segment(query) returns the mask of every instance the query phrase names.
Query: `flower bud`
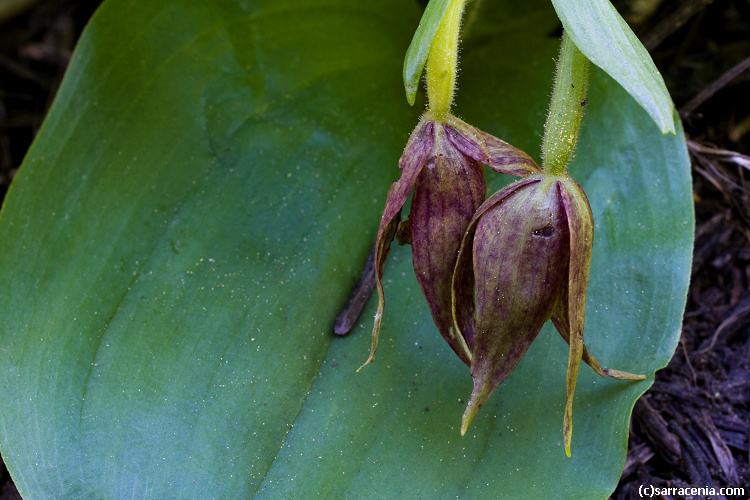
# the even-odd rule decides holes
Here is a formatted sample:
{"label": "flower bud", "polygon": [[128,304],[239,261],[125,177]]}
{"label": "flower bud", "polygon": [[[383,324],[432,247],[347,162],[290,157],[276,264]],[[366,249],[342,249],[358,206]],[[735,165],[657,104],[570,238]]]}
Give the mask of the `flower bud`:
{"label": "flower bud", "polygon": [[540,169],[528,155],[504,142],[471,126],[449,114],[443,121],[434,120],[428,111],[423,117],[410,137],[399,163],[402,174],[389,190],[375,245],[375,273],[379,302],[373,330],[373,340],[370,356],[364,366],[372,362],[377,345],[380,323],[384,309],[383,272],[390,245],[396,234],[400,220],[400,212],[413,186],[414,189],[410,210],[408,239],[412,246],[413,265],[419,285],[425,297],[438,330],[457,355],[468,365],[470,360],[454,331],[451,309],[451,282],[457,254],[467,227],[474,213],[484,200],[486,192],[482,162],[497,171],[515,175],[528,175]]}
{"label": "flower bud", "polygon": [[564,420],[564,437],[566,452],[569,456],[572,415],[572,403],[579,365],[583,358],[599,375],[640,380],[644,377],[605,369],[583,347],[583,333],[586,293],[593,240],[593,219],[587,198],[580,186],[567,176],[543,173],[526,177],[494,194],[479,208],[470,222],[459,253],[453,279],[453,313],[458,336],[468,351],[474,388],[462,420],[461,433],[464,434],[477,412],[520,361],[546,321],[550,318],[570,347],[567,375],[567,402]]}

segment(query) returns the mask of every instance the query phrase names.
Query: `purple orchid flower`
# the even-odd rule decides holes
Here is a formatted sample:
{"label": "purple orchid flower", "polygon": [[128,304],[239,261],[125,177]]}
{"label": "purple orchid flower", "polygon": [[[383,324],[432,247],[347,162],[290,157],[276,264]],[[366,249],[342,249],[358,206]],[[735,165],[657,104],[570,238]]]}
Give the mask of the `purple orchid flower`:
{"label": "purple orchid flower", "polygon": [[469,359],[474,388],[463,417],[461,429],[462,436],[479,410],[520,361],[546,321],[550,319],[570,348],[566,380],[567,401],[564,418],[564,439],[566,452],[570,457],[570,440],[572,429],[572,402],[581,359],[602,376],[641,381],[644,376],[602,368],[595,358],[589,354],[583,343],[585,304],[593,242],[593,217],[588,200],[582,188],[568,176],[543,173],[529,176],[510,185],[488,198],[476,212],[469,224],[457,260],[453,281],[453,311],[457,333]]}
{"label": "purple orchid flower", "polygon": [[539,172],[539,167],[526,153],[448,114],[444,120],[437,121],[427,112],[412,133],[399,163],[402,174],[389,190],[375,245],[375,273],[379,304],[374,323],[371,353],[364,367],[374,359],[384,306],[383,273],[390,246],[399,228],[401,210],[410,192],[414,188],[408,224],[403,224],[399,232],[412,246],[413,263],[416,276],[439,332],[465,364],[471,363],[454,330],[451,309],[451,281],[460,245],[469,222],[486,197],[483,164],[501,173],[524,176]]}

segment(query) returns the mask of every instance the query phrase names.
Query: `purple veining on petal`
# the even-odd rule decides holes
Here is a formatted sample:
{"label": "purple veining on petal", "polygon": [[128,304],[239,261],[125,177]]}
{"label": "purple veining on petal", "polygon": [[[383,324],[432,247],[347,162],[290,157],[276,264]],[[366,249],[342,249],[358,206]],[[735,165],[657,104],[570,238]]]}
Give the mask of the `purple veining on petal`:
{"label": "purple veining on petal", "polygon": [[566,181],[558,183],[562,201],[570,234],[569,243],[569,261],[566,274],[567,303],[569,327],[569,357],[566,376],[566,406],[564,414],[563,434],[566,453],[569,457],[572,432],[572,405],[580,364],[584,350],[584,331],[585,301],[587,290],[593,241],[593,218],[588,201],[581,187],[570,178]]}
{"label": "purple veining on petal", "polygon": [[489,155],[487,150],[479,140],[478,134],[470,134],[466,131],[462,132],[452,127],[448,126],[446,128],[447,135],[451,143],[460,151],[465,155],[475,160],[485,164],[489,163]]}
{"label": "purple veining on petal", "polygon": [[474,214],[464,235],[454,271],[452,283],[452,313],[457,333],[464,338],[470,351],[473,351],[476,324],[475,311],[475,282],[473,264],[473,245],[477,223],[486,212],[492,210],[500,203],[516,191],[529,185],[540,181],[540,177],[529,177],[509,185],[489,197]]}
{"label": "purple veining on petal", "polygon": [[542,171],[530,156],[523,151],[454,117],[451,117],[446,128],[447,135],[450,141],[465,155],[487,165],[497,172],[524,177]]}
{"label": "purple veining on petal", "polygon": [[[581,187],[571,179],[561,181],[561,193],[569,223],[569,227],[571,234],[571,253],[570,264],[579,269],[571,272],[570,267],[565,271],[570,285],[563,287],[552,314],[551,321],[567,344],[571,344],[571,326],[570,311],[577,302],[578,306],[585,308],[585,300],[591,252],[593,244],[593,217],[587,197]],[[631,380],[641,380],[643,376],[602,367],[595,357],[583,346],[581,360],[587,364],[600,376]],[[572,329],[583,331],[585,309],[578,314],[579,326]],[[570,300],[571,289],[578,298],[575,302]]]}
{"label": "purple veining on petal", "polygon": [[569,254],[569,234],[563,205],[555,182],[540,181],[517,190],[483,214],[477,225],[473,247],[474,272],[476,283],[476,325],[471,372],[475,385],[462,425],[463,432],[476,413],[515,367],[552,313],[553,307],[565,280],[564,272]]}
{"label": "purple veining on petal", "polygon": [[421,171],[416,183],[410,211],[413,263],[416,276],[428,304],[438,330],[459,357],[468,365],[470,359],[452,330],[453,322],[451,311],[451,282],[459,247],[469,222],[484,199],[486,192],[483,169],[479,163],[461,154],[447,139],[441,125],[435,125],[435,147],[426,167]]}
{"label": "purple veining on petal", "polygon": [[385,299],[382,284],[382,278],[386,260],[400,220],[400,212],[416,179],[426,163],[434,144],[432,123],[423,118],[412,133],[399,162],[399,167],[402,171],[400,178],[392,184],[387,196],[376,239],[374,260],[376,285],[379,301],[372,332],[372,342],[370,356],[360,369],[373,361],[378,342],[380,325],[385,305]]}
{"label": "purple veining on petal", "polygon": [[387,195],[386,204],[381,221],[381,228],[390,221],[403,206],[421,170],[426,164],[434,145],[433,123],[428,121],[422,121],[417,126],[410,137],[398,164],[402,172],[400,178],[393,183]]}

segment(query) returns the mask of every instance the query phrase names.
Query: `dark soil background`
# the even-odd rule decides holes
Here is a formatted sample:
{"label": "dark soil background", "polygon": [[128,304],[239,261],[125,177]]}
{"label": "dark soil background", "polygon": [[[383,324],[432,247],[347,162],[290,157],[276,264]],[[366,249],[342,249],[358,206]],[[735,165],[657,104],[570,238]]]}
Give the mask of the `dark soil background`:
{"label": "dark soil background", "polygon": [[[613,1],[652,54],[682,115],[692,159],[696,221],[696,238],[691,283],[681,340],[669,367],[657,373],[655,385],[635,404],[626,468],[612,499],[639,498],[639,486],[678,487],[742,487],[745,494],[711,498],[750,498],[750,230],[750,65],[750,0],[617,0]],[[100,0],[29,0],[14,16],[3,12],[11,2],[0,0],[0,203],[3,198],[52,101],[80,33]],[[20,499],[6,468],[0,463],[0,500]],[[676,495],[661,495],[656,498],[682,498]]]}

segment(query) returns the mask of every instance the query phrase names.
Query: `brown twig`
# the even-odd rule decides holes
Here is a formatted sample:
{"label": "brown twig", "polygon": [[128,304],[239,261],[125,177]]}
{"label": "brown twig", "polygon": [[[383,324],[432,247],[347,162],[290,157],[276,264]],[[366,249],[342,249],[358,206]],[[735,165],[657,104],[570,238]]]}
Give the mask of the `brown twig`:
{"label": "brown twig", "polygon": [[701,453],[691,436],[674,420],[671,420],[668,427],[671,432],[678,437],[684,452],[682,455],[682,460],[687,472],[689,479],[692,484],[699,484],[707,486],[713,486],[712,478]]}
{"label": "brown twig", "polygon": [[691,114],[699,107],[713,96],[717,92],[742,73],[750,68],[750,56],[727,71],[711,84],[696,95],[680,108],[680,113],[682,116]]}
{"label": "brown twig", "polygon": [[339,335],[345,335],[350,331],[360,314],[364,306],[372,292],[375,285],[375,273],[374,262],[375,248],[373,248],[369,256],[364,269],[360,278],[338,316],[334,324],[334,332]]}
{"label": "brown twig", "polygon": [[663,41],[687,22],[692,17],[706,8],[714,0],[688,0],[681,4],[674,13],[666,17],[653,28],[648,34],[643,37],[642,42],[648,51],[651,51],[660,45]]}
{"label": "brown twig", "polygon": [[746,317],[750,314],[750,300],[746,300],[745,303],[736,308],[717,328],[708,344],[700,349],[697,354],[703,354],[713,348],[720,334],[726,329],[737,324],[745,324]]}
{"label": "brown twig", "polygon": [[750,157],[734,151],[709,147],[692,140],[687,140],[688,150],[692,153],[697,153],[716,157],[722,161],[733,163],[750,171]]}
{"label": "brown twig", "polygon": [[736,462],[729,448],[720,435],[709,413],[704,408],[700,414],[700,418],[693,419],[695,423],[708,440],[718,464],[730,484],[739,484],[739,479]]}
{"label": "brown twig", "polygon": [[646,399],[642,398],[636,402],[634,409],[634,415],[643,430],[656,451],[670,464],[676,464],[679,460],[682,454],[679,439],[668,430],[668,424],[662,417],[659,412],[650,405]]}
{"label": "brown twig", "polygon": [[688,149],[695,162],[693,168],[716,188],[728,202],[740,220],[744,222],[746,228],[750,228],[750,211],[746,200],[750,197],[750,191],[744,186],[742,170],[738,171],[739,183],[731,179],[720,170],[719,166],[706,157],[710,155],[722,161],[732,163],[743,169],[750,171],[750,157],[732,151],[715,149],[701,145],[693,141],[688,141]]}
{"label": "brown twig", "polygon": [[690,360],[685,343],[683,337],[680,340],[680,345],[688,368],[691,373],[694,386],[697,386],[697,375],[695,370]]}
{"label": "brown twig", "polygon": [[622,477],[627,477],[636,470],[639,466],[648,462],[655,454],[652,448],[645,441],[632,447],[628,452],[625,466],[623,472]]}

